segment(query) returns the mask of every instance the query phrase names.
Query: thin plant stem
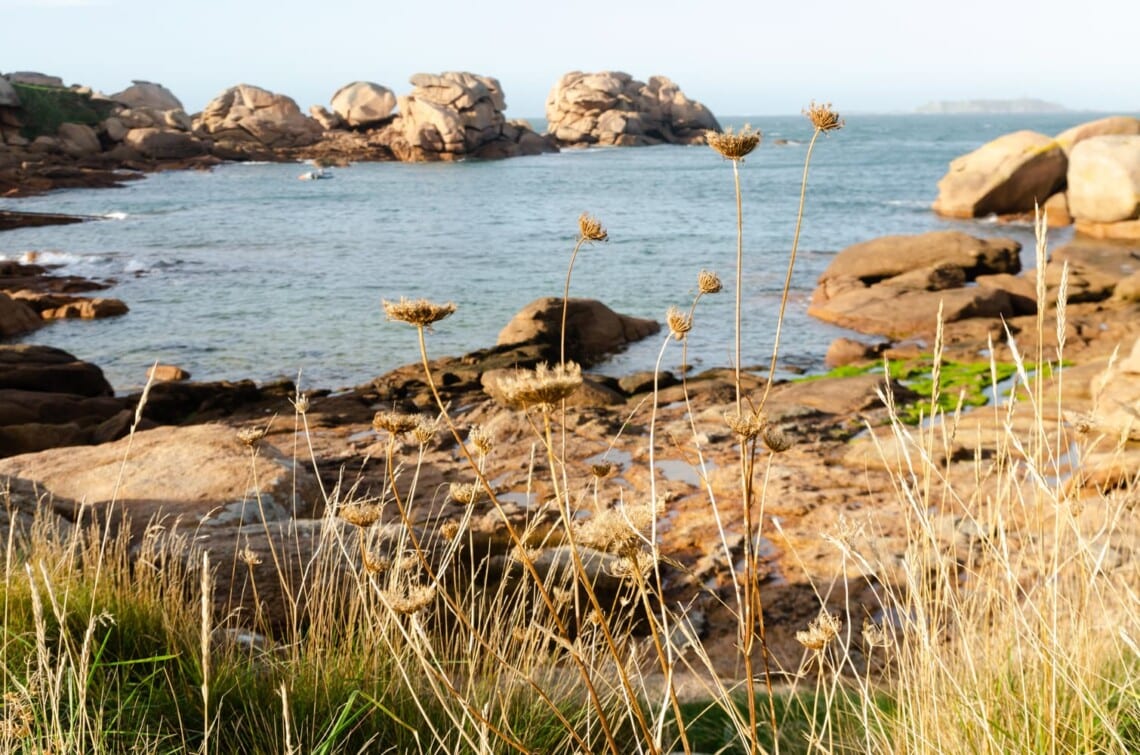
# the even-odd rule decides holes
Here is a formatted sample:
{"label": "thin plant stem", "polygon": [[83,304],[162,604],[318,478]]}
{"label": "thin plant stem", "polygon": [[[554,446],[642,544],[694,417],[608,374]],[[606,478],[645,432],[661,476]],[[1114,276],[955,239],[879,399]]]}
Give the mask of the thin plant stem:
{"label": "thin plant stem", "polygon": [[735,360],[735,390],[736,410],[739,416],[742,410],[741,384],[742,320],[742,281],[743,259],[743,230],[742,197],[738,165],[738,160],[732,160],[737,214],[737,244],[736,267],[734,356]]}
{"label": "thin plant stem", "polygon": [[565,281],[564,289],[560,336],[560,354],[559,359],[560,363],[564,368],[566,361],[566,331],[568,312],[569,291],[571,278],[573,269],[577,255],[582,245],[586,240],[584,236],[579,236],[572,252]]}

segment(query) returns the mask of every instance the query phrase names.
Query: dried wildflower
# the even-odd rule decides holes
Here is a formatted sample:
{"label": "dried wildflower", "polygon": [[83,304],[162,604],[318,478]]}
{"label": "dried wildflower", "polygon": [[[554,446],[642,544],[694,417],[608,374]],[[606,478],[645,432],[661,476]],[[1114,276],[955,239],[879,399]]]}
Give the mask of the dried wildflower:
{"label": "dried wildflower", "polygon": [[795,639],[804,647],[817,653],[822,651],[839,633],[841,626],[839,617],[822,609],[819,614],[809,625],[807,631],[796,632]]}
{"label": "dried wildflower", "polygon": [[701,270],[698,276],[698,290],[700,294],[705,295],[718,293],[722,291],[722,283],[718,275],[714,272],[705,270]]}
{"label": "dried wildflower", "polygon": [[399,435],[411,432],[415,429],[420,419],[420,415],[415,415],[392,411],[377,411],[374,416],[372,422],[373,428],[378,431],[384,430],[394,435]]}
{"label": "dried wildflower", "polygon": [[32,708],[22,696],[14,692],[5,692],[3,696],[3,717],[0,721],[0,740],[7,741],[18,741],[30,737],[32,733],[31,726],[34,720],[34,714]]}
{"label": "dried wildflower", "polygon": [[652,553],[639,549],[624,554],[608,566],[607,572],[612,576],[618,579],[629,579],[635,581],[639,581],[651,572],[656,563],[656,559]]}
{"label": "dried wildflower", "polygon": [[542,548],[528,548],[522,545],[515,545],[508,553],[508,558],[510,562],[527,563],[534,564],[540,556],[542,552]]}
{"label": "dried wildflower", "polygon": [[545,363],[541,363],[532,371],[521,371],[499,378],[499,387],[504,399],[508,405],[525,408],[535,406],[543,408],[552,407],[575,392],[582,384],[581,368],[571,361],[551,368]]}
{"label": "dried wildflower", "polygon": [[647,540],[643,533],[649,530],[654,519],[664,514],[664,502],[660,499],[656,505],[623,505],[597,512],[589,519],[576,523],[576,538],[580,544],[599,550],[621,555],[628,555],[641,550],[641,545]]}
{"label": "dried wildflower", "polygon": [[818,106],[813,100],[809,107],[802,112],[809,119],[816,130],[825,133],[838,130],[844,127],[845,123],[832,108],[831,103],[825,103]]}
{"label": "dried wildflower", "polygon": [[719,132],[710,130],[705,133],[707,144],[727,159],[740,162],[759,145],[763,134],[746,124],[738,133],[734,133],[731,127]]}
{"label": "dried wildflower", "polygon": [[366,528],[377,522],[381,518],[382,508],[377,502],[362,501],[344,505],[339,509],[338,514],[345,521],[358,527]]}
{"label": "dried wildflower", "polygon": [[240,442],[251,447],[266,436],[267,432],[266,428],[260,427],[242,427],[237,432],[237,436]]}
{"label": "dried wildflower", "polygon": [[458,503],[469,506],[475,504],[484,497],[484,490],[481,484],[477,482],[469,483],[464,483],[452,482],[449,487],[449,497]]}
{"label": "dried wildflower", "polygon": [[724,416],[726,423],[731,431],[745,440],[750,440],[760,436],[768,425],[767,415],[762,411],[757,410],[740,414],[734,411],[726,412]]}
{"label": "dried wildflower", "polygon": [[386,572],[391,568],[392,564],[390,559],[386,557],[373,557],[371,553],[362,545],[361,550],[361,556],[362,564],[366,571],[372,574],[381,574]]}
{"label": "dried wildflower", "polygon": [[406,591],[400,592],[393,590],[385,590],[380,593],[383,601],[394,612],[400,614],[413,614],[425,608],[433,602],[436,596],[436,589],[434,585],[409,585]]}
{"label": "dried wildflower", "polygon": [[461,527],[460,523],[455,521],[447,521],[440,525],[439,530],[440,533],[443,538],[449,541],[453,541],[460,533]]}
{"label": "dried wildflower", "polygon": [[440,304],[424,299],[410,300],[402,296],[399,302],[392,302],[385,300],[382,303],[387,319],[405,322],[420,327],[427,327],[453,314],[456,310],[456,305],[451,302]]}
{"label": "dried wildflower", "polygon": [[608,240],[608,233],[601,223],[596,217],[584,213],[578,218],[580,239],[584,241],[595,242],[603,242]]}
{"label": "dried wildflower", "polygon": [[406,552],[398,557],[395,562],[395,567],[398,571],[405,572],[409,572],[417,569],[423,564],[420,556],[414,552]]}
{"label": "dried wildflower", "polygon": [[247,567],[252,568],[262,563],[261,557],[247,543],[244,548],[239,552],[238,557]]}
{"label": "dried wildflower", "polygon": [[772,452],[777,453],[788,450],[793,444],[791,437],[786,434],[782,429],[775,425],[769,423],[765,425],[761,431],[761,438],[763,442]]}
{"label": "dried wildflower", "polygon": [[668,310],[666,314],[667,323],[673,337],[677,340],[683,340],[692,327],[692,318],[682,310],[672,305]]}
{"label": "dried wildflower", "polygon": [[488,455],[493,450],[494,442],[491,433],[479,425],[475,425],[470,430],[468,436],[468,441],[474,448],[477,454],[484,457]]}
{"label": "dried wildflower", "polygon": [[438,418],[430,418],[423,415],[418,415],[415,426],[412,430],[412,434],[420,446],[427,446],[435,437],[439,429],[439,422]]}
{"label": "dried wildflower", "polygon": [[892,641],[890,636],[884,627],[868,620],[864,619],[862,627],[862,636],[864,641],[867,646],[872,648],[876,647],[887,648],[891,647]]}
{"label": "dried wildflower", "polygon": [[609,476],[614,470],[614,464],[607,462],[600,463],[594,464],[590,467],[591,474],[598,479],[603,479]]}
{"label": "dried wildflower", "polygon": [[559,610],[569,605],[573,600],[575,594],[573,590],[559,587],[553,587],[550,592],[552,601],[554,605],[555,610]]}
{"label": "dried wildflower", "polygon": [[296,399],[291,401],[297,413],[304,415],[309,411],[311,405],[310,398],[305,394],[299,394]]}

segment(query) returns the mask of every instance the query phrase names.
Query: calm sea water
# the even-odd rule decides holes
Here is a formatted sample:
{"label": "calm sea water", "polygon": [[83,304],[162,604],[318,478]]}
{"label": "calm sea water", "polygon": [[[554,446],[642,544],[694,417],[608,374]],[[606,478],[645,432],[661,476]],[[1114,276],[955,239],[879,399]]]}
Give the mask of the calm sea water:
{"label": "calm sea water", "polygon": [[[379,302],[404,296],[455,301],[459,310],[429,337],[433,355],[457,354],[494,344],[497,334],[515,312],[537,297],[560,295],[580,212],[597,214],[609,231],[610,242],[584,248],[575,267],[571,295],[598,298],[619,312],[662,320],[669,305],[688,305],[702,267],[720,273],[727,292],[702,301],[691,336],[690,361],[701,368],[731,364],[735,213],[731,166],[707,147],[579,150],[507,161],[448,164],[361,164],[335,171],[335,181],[298,181],[304,167],[291,164],[232,164],[209,172],[165,172],[116,190],[76,190],[20,200],[0,200],[0,208],[101,215],[105,221],[0,233],[0,256],[17,259],[32,251],[67,272],[117,280],[108,295],[124,299],[132,309],[124,318],[53,323],[24,340],[59,347],[100,365],[120,392],[139,387],[154,360],[182,365],[200,380],[303,376],[303,385],[333,388],[357,384],[418,357],[412,328],[385,320]],[[818,142],[808,184],[807,208],[782,350],[782,364],[789,369],[819,370],[828,342],[845,331],[813,321],[805,312],[814,281],[836,252],[853,243],[886,234],[955,228],[979,235],[1011,235],[1032,250],[1030,227],[943,220],[928,211],[948,161],[1005,132],[1028,128],[1052,134],[1097,115],[1068,114],[1043,116],[849,116],[846,129]],[[809,125],[801,117],[750,119],[765,132],[764,142],[741,168],[745,216],[745,365],[766,364],[792,236]],[[598,369],[613,375],[653,366],[664,336],[634,346]],[[663,365],[677,367],[680,349],[670,345]]]}

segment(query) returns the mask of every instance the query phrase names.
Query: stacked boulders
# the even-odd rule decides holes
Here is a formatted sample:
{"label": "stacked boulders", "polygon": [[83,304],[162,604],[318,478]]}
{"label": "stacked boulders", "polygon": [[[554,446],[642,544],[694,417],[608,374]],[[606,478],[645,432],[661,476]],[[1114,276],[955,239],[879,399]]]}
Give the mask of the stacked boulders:
{"label": "stacked boulders", "polygon": [[239,84],[227,89],[210,102],[193,121],[194,130],[212,138],[214,154],[225,158],[241,159],[270,157],[273,150],[285,150],[312,145],[321,138],[323,128],[313,119],[303,114],[294,100],[284,95],[246,84]]}
{"label": "stacked boulders", "polygon": [[556,151],[555,145],[535,132],[525,121],[508,121],[504,115],[506,104],[501,85],[497,79],[465,72],[446,72],[439,75],[419,73],[411,77],[412,92],[398,98],[399,114],[388,128],[388,143],[395,157],[403,161],[455,160],[463,157],[498,158]]}
{"label": "stacked boulders", "polygon": [[685,96],[674,82],[663,76],[652,76],[647,83],[635,80],[627,73],[606,71],[595,73],[574,71],[563,76],[552,89],[546,103],[548,130],[561,145],[590,145],[641,146],[665,143],[680,144],[703,143],[707,130],[720,130],[719,123],[706,106]]}
{"label": "stacked boulders", "polygon": [[1078,232],[1099,238],[1140,239],[1140,117],[1114,116],[1082,124],[1067,130],[1053,138],[1028,130],[1007,134],[951,162],[949,172],[938,182],[939,194],[932,208],[941,215],[964,218],[1032,214],[1037,204],[1044,207],[1051,225],[1075,224]]}

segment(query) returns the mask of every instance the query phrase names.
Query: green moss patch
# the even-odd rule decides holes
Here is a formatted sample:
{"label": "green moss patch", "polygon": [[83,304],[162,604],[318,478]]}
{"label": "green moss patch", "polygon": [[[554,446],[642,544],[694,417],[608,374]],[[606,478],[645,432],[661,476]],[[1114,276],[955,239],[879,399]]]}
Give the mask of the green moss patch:
{"label": "green moss patch", "polygon": [[81,94],[69,89],[13,83],[21,103],[21,114],[24,125],[21,132],[25,138],[32,139],[42,135],[54,136],[63,123],[79,123],[94,126],[110,115],[113,106],[109,103],[96,101],[88,94]]}

